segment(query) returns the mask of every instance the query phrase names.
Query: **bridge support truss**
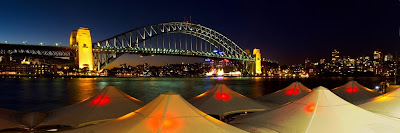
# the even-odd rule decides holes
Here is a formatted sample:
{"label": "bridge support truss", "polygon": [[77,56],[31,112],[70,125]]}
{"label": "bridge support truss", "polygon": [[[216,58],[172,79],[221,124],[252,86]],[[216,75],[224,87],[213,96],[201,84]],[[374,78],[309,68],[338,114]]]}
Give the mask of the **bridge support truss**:
{"label": "bridge support truss", "polygon": [[169,23],[163,23],[146,26],[131,30],[99,42],[93,43],[93,48],[94,60],[96,68],[101,71],[109,64],[121,55],[124,54],[154,54],[171,55],[188,56],[212,58],[220,58],[236,60],[252,60],[252,57],[249,55],[241,48],[228,38],[212,29],[196,24],[181,22],[171,22]]}

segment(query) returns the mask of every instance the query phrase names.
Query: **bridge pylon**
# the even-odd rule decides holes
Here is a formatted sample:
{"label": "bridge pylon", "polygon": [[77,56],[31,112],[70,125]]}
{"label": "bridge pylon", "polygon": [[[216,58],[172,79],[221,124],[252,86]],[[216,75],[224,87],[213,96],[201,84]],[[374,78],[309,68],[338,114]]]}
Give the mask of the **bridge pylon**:
{"label": "bridge pylon", "polygon": [[254,67],[255,71],[255,74],[258,75],[262,74],[262,72],[261,68],[262,70],[261,66],[262,68],[261,61],[261,56],[260,49],[256,48],[254,49],[253,50],[253,56],[255,63],[254,65],[255,69]]}
{"label": "bridge pylon", "polygon": [[92,42],[90,32],[88,28],[80,27],[76,32],[75,30],[71,32],[70,45],[72,47],[78,47],[77,52],[75,59],[75,62],[77,66],[81,69],[85,69],[86,68],[91,71],[92,70],[94,69],[93,53],[92,48]]}

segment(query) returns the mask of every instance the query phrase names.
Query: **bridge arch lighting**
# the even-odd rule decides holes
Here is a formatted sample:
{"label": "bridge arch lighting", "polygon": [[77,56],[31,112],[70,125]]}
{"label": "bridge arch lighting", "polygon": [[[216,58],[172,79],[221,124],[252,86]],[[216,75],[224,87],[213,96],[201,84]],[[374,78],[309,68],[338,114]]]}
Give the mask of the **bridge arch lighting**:
{"label": "bridge arch lighting", "polygon": [[[141,53],[152,54],[176,55],[185,56],[194,56],[210,58],[222,58],[240,60],[246,60],[250,61],[254,59],[241,48],[228,38],[220,33],[214,30],[199,24],[195,24],[186,22],[170,22],[168,23],[162,23],[145,26],[130,30],[107,39],[93,43],[94,59],[97,69],[101,71],[103,69],[114,60],[123,54],[128,53],[132,53],[143,54]],[[105,52],[101,49],[108,49],[112,51]],[[185,45],[182,45],[182,36],[184,40]],[[194,37],[196,41],[192,41]],[[164,40],[168,40],[167,44]],[[157,42],[157,46],[153,45]],[[198,40],[200,40],[200,46],[199,44]],[[218,50],[215,52],[212,50]],[[190,46],[187,44],[190,43]]]}

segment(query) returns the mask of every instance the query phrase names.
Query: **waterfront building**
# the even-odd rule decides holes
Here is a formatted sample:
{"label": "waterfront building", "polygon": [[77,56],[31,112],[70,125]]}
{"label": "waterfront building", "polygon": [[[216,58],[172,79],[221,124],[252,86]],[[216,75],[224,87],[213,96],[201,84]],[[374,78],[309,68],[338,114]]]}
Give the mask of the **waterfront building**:
{"label": "waterfront building", "polygon": [[146,63],[144,64],[135,66],[131,66],[126,64],[121,64],[120,67],[116,67],[111,69],[107,72],[109,76],[126,77],[132,77],[147,76],[168,77],[197,77],[205,75],[204,73],[210,70],[211,66],[204,63],[184,64],[167,64],[163,66],[150,66],[150,65]]}
{"label": "waterfront building", "polygon": [[10,75],[27,76],[46,75],[53,75],[57,74],[58,70],[58,67],[53,65],[43,64],[34,64],[30,65],[24,64],[15,64],[13,65],[0,65],[0,75]]}
{"label": "waterfront building", "polygon": [[7,62],[3,60],[3,62],[0,62],[0,75],[4,75],[25,76],[51,76],[66,75],[67,70],[64,69],[67,68],[73,68],[74,65],[73,60],[67,58],[63,58],[41,57],[36,56],[30,57],[21,56],[15,55],[11,60]]}
{"label": "waterfront building", "polygon": [[262,71],[263,75],[267,76],[271,76],[271,77],[279,75],[278,71],[280,71],[279,68],[280,67],[278,62],[270,60],[263,60],[262,63]]}

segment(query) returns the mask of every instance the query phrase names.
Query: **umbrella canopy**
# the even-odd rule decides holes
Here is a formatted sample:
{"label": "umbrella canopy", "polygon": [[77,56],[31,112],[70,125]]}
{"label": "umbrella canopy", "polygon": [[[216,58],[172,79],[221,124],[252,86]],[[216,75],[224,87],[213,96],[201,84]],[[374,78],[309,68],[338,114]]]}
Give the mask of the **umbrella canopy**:
{"label": "umbrella canopy", "polygon": [[347,101],[354,104],[362,100],[370,99],[379,95],[379,93],[372,90],[361,85],[355,81],[351,81],[347,83],[346,84],[336,88],[332,89],[332,92]]}
{"label": "umbrella canopy", "polygon": [[46,114],[38,112],[28,112],[30,113],[26,113],[22,114],[20,122],[24,125],[30,128],[36,127],[39,124],[45,119],[46,115]]}
{"label": "umbrella canopy", "polygon": [[167,91],[166,93],[162,94],[142,108],[128,114],[117,119],[96,125],[80,128],[73,130],[67,131],[67,133],[80,133],[84,132],[105,133],[158,133],[162,132],[179,133],[205,133],[203,132],[212,133],[246,133],[244,131],[232,126],[222,122],[206,114],[197,109],[186,101],[178,94],[171,91]]}
{"label": "umbrella canopy", "polygon": [[280,105],[288,103],[303,97],[304,96],[311,92],[311,89],[308,88],[299,82],[293,82],[293,83],[285,88],[270,94],[262,96],[256,99],[259,101],[278,104]]}
{"label": "umbrella canopy", "polygon": [[16,119],[16,117],[18,114],[18,112],[16,111],[5,109],[0,108],[0,130],[9,129],[14,128],[23,127],[23,125],[18,123]]}
{"label": "umbrella canopy", "polygon": [[190,103],[199,109],[208,114],[223,116],[235,113],[244,112],[264,111],[265,110],[269,108],[256,101],[246,97],[228,88],[226,85],[222,84],[218,84],[211,89],[189,100]]}
{"label": "umbrella canopy", "polygon": [[250,115],[237,118],[231,123],[238,127],[253,132],[269,132],[292,133],[361,133],[374,133],[378,132],[391,133],[396,133],[400,131],[400,121],[370,112],[356,106],[342,99],[324,87],[317,87],[309,94],[300,99],[293,102],[285,106],[270,111],[254,113]]}
{"label": "umbrella canopy", "polygon": [[399,118],[400,118],[400,88],[397,88],[397,89],[377,97],[371,99],[367,102],[359,105],[358,106],[362,108],[372,112],[381,114],[392,117]]}
{"label": "umbrella canopy", "polygon": [[50,112],[48,117],[40,124],[40,126],[49,125],[63,125],[75,127],[80,126],[102,122],[107,120],[114,119],[129,113],[143,106],[144,103],[126,94],[114,86],[106,86],[103,90],[96,95],[90,98],[79,103],[75,104],[55,110]]}

